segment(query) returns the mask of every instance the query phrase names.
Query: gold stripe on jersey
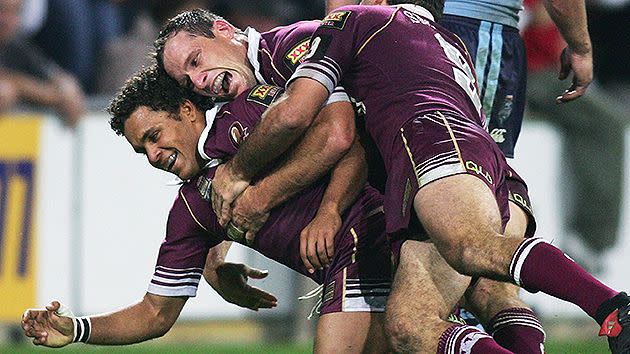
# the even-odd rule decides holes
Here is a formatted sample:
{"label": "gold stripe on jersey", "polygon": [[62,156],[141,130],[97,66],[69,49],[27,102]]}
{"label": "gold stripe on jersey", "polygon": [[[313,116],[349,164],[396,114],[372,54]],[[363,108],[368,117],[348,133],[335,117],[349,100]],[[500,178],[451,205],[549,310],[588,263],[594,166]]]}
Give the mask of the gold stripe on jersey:
{"label": "gold stripe on jersey", "polygon": [[[262,52],[268,56],[272,67],[277,74],[286,82],[287,80],[276,67],[274,64],[272,56],[266,49],[261,49]],[[274,82],[275,86],[276,85],[278,84]],[[280,86],[284,86],[282,85],[277,85]],[[272,80],[273,82],[273,79]]]}
{"label": "gold stripe on jersey", "polygon": [[357,246],[359,239],[358,241],[358,236],[353,227],[349,230],[353,237],[354,246],[353,247],[352,255],[351,257],[352,263],[355,263],[356,261]]}
{"label": "gold stripe on jersey", "polygon": [[355,57],[359,55],[363,49],[376,35],[387,27],[393,20],[399,9],[396,9],[392,14],[390,18],[387,23],[370,36],[360,47],[355,56]]}
{"label": "gold stripe on jersey", "polygon": [[437,114],[442,120],[444,124],[447,129],[452,140],[453,144],[458,156],[458,158],[463,167],[465,164],[462,157],[460,148],[459,147],[457,141],[455,137],[452,129],[446,118],[443,113],[438,111]]}
{"label": "gold stripe on jersey", "polygon": [[205,226],[201,224],[194,214],[188,202],[181,189],[180,189],[179,193],[183,200],[190,214],[193,219],[204,231],[209,232],[209,231]]}
{"label": "gold stripe on jersey", "polygon": [[403,143],[404,146],[409,158],[412,165],[413,171],[414,169],[414,174],[416,177],[417,182],[418,186],[421,186],[420,179],[420,177],[418,173],[417,165],[413,159],[413,155],[408,145],[408,141],[404,135],[404,129],[400,127],[400,132]]}

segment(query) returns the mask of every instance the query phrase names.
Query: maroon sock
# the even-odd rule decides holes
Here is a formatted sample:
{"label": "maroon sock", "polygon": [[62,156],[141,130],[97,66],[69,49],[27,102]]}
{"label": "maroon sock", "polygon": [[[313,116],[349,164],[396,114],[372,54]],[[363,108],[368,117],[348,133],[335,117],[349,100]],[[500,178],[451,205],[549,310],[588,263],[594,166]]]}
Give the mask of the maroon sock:
{"label": "maroon sock", "polygon": [[594,318],[599,306],[619,293],[600,282],[582,268],[557,248],[539,238],[526,239],[517,249],[510,264],[510,274],[516,283],[531,292],[541,291],[555,297],[575,304],[581,308],[590,316]]}
{"label": "maroon sock", "polygon": [[509,354],[511,352],[501,347],[492,337],[472,326],[457,325],[453,325],[443,332],[439,340],[437,354],[454,353],[485,354]]}
{"label": "maroon sock", "polygon": [[516,354],[544,353],[544,346],[545,334],[540,322],[533,312],[527,308],[510,308],[500,312],[492,318],[487,329],[498,344]]}

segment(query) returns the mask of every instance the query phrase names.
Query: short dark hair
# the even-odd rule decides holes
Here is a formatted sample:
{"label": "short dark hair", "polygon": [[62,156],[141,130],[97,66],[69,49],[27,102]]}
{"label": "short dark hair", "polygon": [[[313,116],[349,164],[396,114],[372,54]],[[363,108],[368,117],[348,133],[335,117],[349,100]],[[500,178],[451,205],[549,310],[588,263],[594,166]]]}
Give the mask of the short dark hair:
{"label": "short dark hair", "polygon": [[403,4],[407,3],[421,6],[428,10],[433,16],[436,21],[442,17],[444,5],[444,0],[415,0],[411,1],[407,0],[408,1],[402,0],[388,0],[388,4],[393,5]]}
{"label": "short dark hair", "polygon": [[143,68],[143,69],[126,81],[121,89],[112,100],[106,111],[111,115],[110,124],[111,128],[119,135],[124,135],[124,124],[131,114],[141,106],[145,106],[154,111],[165,111],[175,117],[179,111],[180,106],[185,100],[189,100],[199,109],[203,111],[210,109],[213,105],[212,100],[208,97],[198,95],[178,85],[178,83],[155,65]]}
{"label": "short dark hair", "polygon": [[188,32],[192,34],[211,38],[215,37],[212,31],[214,23],[217,19],[222,19],[222,17],[203,9],[196,9],[183,12],[168,20],[161,30],[157,38],[154,42],[154,47],[155,51],[154,55],[160,68],[164,69],[163,55],[165,43],[171,37],[182,31]]}

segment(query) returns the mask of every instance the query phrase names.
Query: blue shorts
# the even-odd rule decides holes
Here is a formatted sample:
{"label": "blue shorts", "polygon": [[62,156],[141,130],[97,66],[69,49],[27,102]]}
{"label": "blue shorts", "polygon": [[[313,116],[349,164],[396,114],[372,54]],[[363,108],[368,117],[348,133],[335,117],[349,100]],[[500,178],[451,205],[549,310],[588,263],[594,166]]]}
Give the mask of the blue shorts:
{"label": "blue shorts", "polygon": [[510,158],[514,156],[514,148],[520,132],[523,118],[526,90],[527,69],[525,47],[517,28],[507,26],[495,23],[451,15],[444,15],[440,22],[442,26],[458,35],[466,45],[474,61],[482,102],[488,125],[489,132],[505,156]]}

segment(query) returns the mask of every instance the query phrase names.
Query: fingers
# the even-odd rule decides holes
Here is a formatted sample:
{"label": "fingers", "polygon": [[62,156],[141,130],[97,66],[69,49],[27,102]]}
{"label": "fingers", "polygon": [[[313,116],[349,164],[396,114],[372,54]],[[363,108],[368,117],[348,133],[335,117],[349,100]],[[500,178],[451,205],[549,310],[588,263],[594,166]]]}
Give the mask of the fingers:
{"label": "fingers", "polygon": [[247,245],[251,247],[252,246],[253,246],[255,236],[255,232],[254,232],[251,230],[247,230],[245,234],[245,240]]}
{"label": "fingers", "polygon": [[314,273],[315,269],[314,265],[311,263],[307,255],[308,254],[307,249],[308,243],[308,239],[307,235],[308,235],[307,228],[301,232],[300,239],[300,256],[304,265],[306,269],[310,274]]}
{"label": "fingers", "polygon": [[273,308],[277,306],[277,298],[273,295],[259,288],[255,287],[251,287],[251,297],[255,299],[254,302],[254,306],[256,309],[263,308]]}
{"label": "fingers", "polygon": [[249,267],[245,270],[245,274],[250,278],[257,279],[262,279],[268,276],[269,273],[268,270],[262,270],[254,268]]}
{"label": "fingers", "polygon": [[586,85],[586,86],[575,83],[561,95],[557,97],[556,98],[556,103],[561,104],[559,103],[564,103],[572,101],[584,95],[586,91],[588,85]]}

